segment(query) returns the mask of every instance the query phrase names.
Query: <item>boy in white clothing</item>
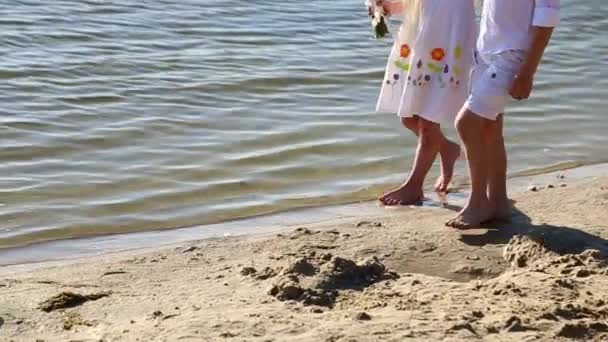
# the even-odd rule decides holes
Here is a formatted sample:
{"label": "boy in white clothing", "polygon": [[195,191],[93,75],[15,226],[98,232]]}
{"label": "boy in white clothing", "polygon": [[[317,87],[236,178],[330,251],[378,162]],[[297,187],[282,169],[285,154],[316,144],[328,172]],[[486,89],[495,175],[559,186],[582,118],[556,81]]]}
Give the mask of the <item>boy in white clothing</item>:
{"label": "boy in white clothing", "polygon": [[507,160],[503,137],[503,112],[511,97],[517,100],[523,100],[529,98],[533,85],[533,79],[553,31],[559,22],[559,0],[484,0],[480,34],[477,45],[476,66],[472,76],[470,96],[456,119],[456,127],[464,144],[469,165],[471,185],[471,193],[468,203],[455,219],[449,221],[445,224],[458,229],[476,228],[485,222],[496,220],[508,220],[512,214],[507,196],[506,185]]}

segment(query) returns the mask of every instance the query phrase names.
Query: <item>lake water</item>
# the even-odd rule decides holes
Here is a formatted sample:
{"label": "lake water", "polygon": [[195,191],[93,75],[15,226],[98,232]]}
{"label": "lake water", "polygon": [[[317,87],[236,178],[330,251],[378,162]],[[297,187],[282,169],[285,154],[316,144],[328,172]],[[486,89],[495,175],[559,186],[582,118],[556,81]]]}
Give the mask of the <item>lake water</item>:
{"label": "lake water", "polygon": [[[169,1],[62,0],[44,1],[0,0],[0,247],[17,246],[45,240],[196,226],[304,207],[369,200],[404,178],[414,154],[416,139],[401,128],[395,115],[372,113],[391,42],[374,40],[362,1],[179,0]],[[506,136],[509,150],[511,175],[567,165],[608,161],[608,121],[605,114],[608,95],[608,9],[597,1],[562,0],[563,24],[556,32],[537,79],[532,101],[513,106],[507,117]],[[464,164],[460,163],[457,184],[463,182]]]}

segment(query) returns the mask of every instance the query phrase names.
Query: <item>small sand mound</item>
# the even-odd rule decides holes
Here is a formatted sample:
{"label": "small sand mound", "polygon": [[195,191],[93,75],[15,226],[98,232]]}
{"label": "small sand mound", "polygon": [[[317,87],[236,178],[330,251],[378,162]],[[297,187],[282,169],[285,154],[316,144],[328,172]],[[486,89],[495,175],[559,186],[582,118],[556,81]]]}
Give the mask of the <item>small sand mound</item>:
{"label": "small sand mound", "polygon": [[285,271],[286,274],[293,274],[307,276],[312,276],[318,272],[318,268],[312,264],[309,258],[303,257],[298,259],[294,262],[288,266],[288,267]]}
{"label": "small sand mound", "polygon": [[553,313],[554,315],[568,320],[579,319],[584,319],[588,318],[591,319],[608,318],[608,310],[594,310],[588,307],[579,305],[570,304],[566,304],[555,309]]}
{"label": "small sand mound", "polygon": [[398,279],[397,273],[388,272],[387,268],[375,257],[367,260],[360,264],[356,264],[354,261],[338,257],[334,257],[329,263],[325,265],[324,269],[321,273],[319,285],[320,288],[331,289],[363,288],[379,281],[393,279]]}
{"label": "small sand mound", "polygon": [[520,268],[528,266],[538,260],[550,256],[555,255],[545,248],[542,242],[537,241],[527,236],[514,236],[505,247],[503,253],[504,259],[510,262],[511,266]]}
{"label": "small sand mound", "polygon": [[264,268],[262,271],[257,271],[255,268],[251,267],[245,267],[239,272],[244,276],[250,276],[257,280],[265,280],[273,277],[277,274],[275,270],[269,267]]}
{"label": "small sand mound", "polygon": [[81,305],[88,301],[92,301],[97,300],[101,298],[109,296],[112,292],[103,292],[84,295],[79,294],[71,292],[63,292],[56,295],[41,303],[39,307],[42,311],[49,312],[60,309],[69,308]]}
{"label": "small sand mound", "polygon": [[305,227],[301,227],[296,229],[292,232],[285,234],[279,234],[276,236],[281,237],[285,237],[291,240],[294,240],[307,236],[315,235],[319,233],[319,231],[313,231]]}
{"label": "small sand mound", "polygon": [[581,339],[592,339],[597,335],[601,333],[608,332],[608,325],[599,322],[591,323],[580,322],[578,323],[565,323],[557,333],[557,337],[563,337],[567,338],[580,340]]}
{"label": "small sand mound", "polygon": [[551,241],[555,240],[548,240],[543,237],[514,236],[505,247],[503,253],[504,259],[510,262],[512,267],[517,268],[529,267],[534,264],[538,267],[545,269],[556,269],[562,274],[576,274],[576,276],[581,278],[598,273],[603,273],[602,270],[608,266],[608,255],[605,251],[596,249],[581,249],[586,246],[582,241],[581,246],[574,248],[563,248],[563,246],[558,250]]}
{"label": "small sand mound", "polygon": [[334,290],[323,290],[308,288],[304,287],[292,280],[288,280],[288,281],[274,285],[268,293],[281,301],[293,300],[301,302],[305,305],[312,305],[328,307],[333,307],[338,293]]}
{"label": "small sand mound", "polygon": [[66,330],[71,330],[73,327],[81,325],[90,327],[95,325],[96,323],[91,321],[85,320],[83,319],[79,313],[74,312],[70,312],[65,314],[64,319],[63,329]]}
{"label": "small sand mound", "polygon": [[361,289],[379,281],[399,278],[396,274],[388,271],[384,265],[375,257],[359,264],[351,260],[334,256],[328,263],[325,258],[312,259],[308,258],[299,258],[286,268],[283,275],[272,287],[269,294],[282,301],[293,300],[301,302],[305,305],[313,305],[329,307],[333,307],[340,290],[351,289]]}
{"label": "small sand mound", "polygon": [[253,275],[257,273],[257,270],[255,268],[251,267],[244,267],[241,271],[240,273],[244,276],[248,276]]}

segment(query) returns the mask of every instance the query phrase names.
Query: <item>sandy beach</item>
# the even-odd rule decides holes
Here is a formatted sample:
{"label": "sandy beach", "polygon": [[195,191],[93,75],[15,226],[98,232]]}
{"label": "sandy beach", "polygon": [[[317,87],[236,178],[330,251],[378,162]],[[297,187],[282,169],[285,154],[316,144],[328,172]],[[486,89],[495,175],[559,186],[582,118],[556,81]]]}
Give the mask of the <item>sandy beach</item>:
{"label": "sandy beach", "polygon": [[455,209],[404,208],[361,220],[343,219],[292,228],[280,234],[212,239],[169,248],[117,254],[24,271],[18,268],[5,268],[0,274],[0,341],[401,341],[436,340],[449,341],[608,340],[608,177],[599,178],[569,184],[568,179],[559,179],[513,195],[516,210],[511,223],[495,223],[479,230],[457,231],[444,227],[443,223],[454,215]]}

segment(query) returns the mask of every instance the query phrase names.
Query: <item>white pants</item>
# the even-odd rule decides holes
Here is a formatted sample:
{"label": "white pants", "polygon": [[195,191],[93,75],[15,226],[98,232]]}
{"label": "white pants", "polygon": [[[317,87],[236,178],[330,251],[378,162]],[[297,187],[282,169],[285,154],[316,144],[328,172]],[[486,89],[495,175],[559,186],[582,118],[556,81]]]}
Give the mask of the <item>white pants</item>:
{"label": "white pants", "polygon": [[471,78],[471,92],[464,106],[474,113],[484,118],[492,120],[496,120],[499,114],[504,113],[505,109],[511,98],[509,91],[513,80],[523,60],[525,51],[520,50],[509,50],[497,54],[483,55],[476,55],[475,62],[475,66],[472,71]]}

